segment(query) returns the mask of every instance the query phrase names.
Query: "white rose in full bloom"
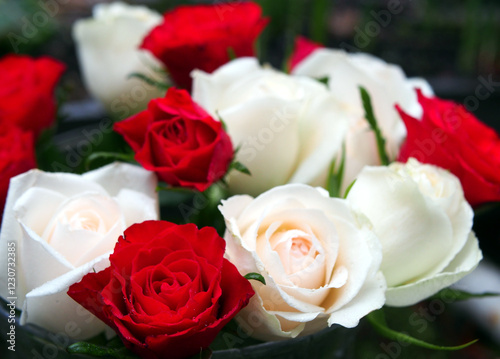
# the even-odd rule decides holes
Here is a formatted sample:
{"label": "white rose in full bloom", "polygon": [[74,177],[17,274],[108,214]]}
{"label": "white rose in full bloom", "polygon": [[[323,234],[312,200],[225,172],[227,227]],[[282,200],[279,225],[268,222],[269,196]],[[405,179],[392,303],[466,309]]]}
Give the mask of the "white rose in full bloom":
{"label": "white rose in full bloom", "polygon": [[[157,182],[155,175],[139,167],[127,164],[115,163],[81,175],[65,173],[48,173],[37,170],[32,170],[11,179],[0,236],[0,295],[5,298],[16,297],[15,303],[18,309],[22,309],[21,324],[33,323],[57,333],[65,333],[69,322],[72,326],[68,334],[75,339],[84,339],[95,335],[104,330],[105,325],[69,297],[66,293],[70,285],[81,280],[84,275],[93,270],[99,271],[109,266],[109,258],[119,237],[127,227],[135,223],[158,218],[158,200],[155,190]],[[10,253],[9,248],[15,248],[16,259],[15,266],[15,290],[9,284]]]}
{"label": "white rose in full bloom", "polygon": [[311,183],[315,178],[326,170],[341,148],[350,118],[349,112],[343,109],[323,84],[311,78],[300,76],[291,76],[268,67],[261,67],[256,58],[238,58],[221,67],[211,74],[197,70],[193,71],[193,99],[214,116],[220,116],[227,126],[227,130],[235,147],[241,146],[235,158],[245,165],[251,172],[251,176],[232,171],[228,177],[229,187],[232,193],[243,193],[257,195],[275,186],[290,183]]}
{"label": "white rose in full bloom", "polygon": [[142,73],[152,78],[159,80],[164,77],[153,69],[163,67],[149,52],[139,49],[143,39],[152,28],[162,22],[162,16],[144,6],[133,6],[118,2],[108,4],[96,4],[93,9],[93,17],[76,21],[73,27],[73,36],[77,49],[78,58],[85,85],[89,92],[101,102],[109,113],[120,118],[126,117],[138,112],[146,107],[150,99],[163,96],[164,92],[136,78],[128,78],[131,73]]}
{"label": "white rose in full bloom", "polygon": [[404,111],[420,118],[422,111],[414,88],[420,88],[424,93],[429,95],[433,93],[431,87],[425,80],[416,78],[408,79],[400,67],[393,64],[389,64],[378,58],[370,55],[361,53],[351,54],[341,50],[319,48],[314,51],[293,69],[292,74],[309,76],[319,78],[328,78],[328,85],[331,92],[340,103],[356,113],[355,118],[351,121],[346,139],[346,162],[344,171],[343,189],[350,185],[364,165],[376,165],[380,164],[374,135],[364,117],[364,111],[358,86],[364,87],[368,92],[371,98],[374,113],[386,141],[386,149],[391,159],[396,157],[402,142],[406,135],[406,130],[404,124],[394,106],[398,103]]}
{"label": "white rose in full bloom", "polygon": [[380,245],[366,218],[353,213],[345,199],[330,198],[324,189],[301,184],[287,184],[270,190],[254,198],[247,195],[234,196],[223,202],[220,208],[226,223],[226,256],[243,275],[252,272],[260,273],[266,279],[266,285],[256,281],[251,281],[256,294],[251,298],[249,305],[240,312],[237,318],[241,326],[250,336],[263,340],[276,340],[310,334],[332,325],[337,324],[347,327],[355,327],[363,316],[384,305],[385,280],[378,267],[382,258]]}
{"label": "white rose in full bloom", "polygon": [[367,216],[373,224],[374,230],[381,242],[383,250],[383,258],[381,269],[387,281],[388,289],[386,295],[388,305],[403,306],[414,304],[432,295],[455,282],[473,270],[482,258],[477,239],[472,231],[473,211],[465,199],[459,180],[452,174],[445,170],[435,166],[422,164],[411,157],[406,164],[394,163],[387,167],[364,167],[346,198],[355,208]]}

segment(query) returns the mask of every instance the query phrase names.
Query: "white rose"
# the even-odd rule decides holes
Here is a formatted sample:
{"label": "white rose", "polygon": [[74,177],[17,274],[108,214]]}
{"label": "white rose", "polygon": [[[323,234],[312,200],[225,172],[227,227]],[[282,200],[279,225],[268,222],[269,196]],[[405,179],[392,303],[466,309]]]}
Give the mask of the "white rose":
{"label": "white rose", "polygon": [[310,183],[321,173],[327,169],[341,147],[350,117],[348,112],[343,109],[324,85],[308,77],[291,76],[267,67],[261,67],[255,58],[241,58],[232,61],[210,74],[197,70],[193,71],[193,99],[214,116],[220,116],[227,126],[227,130],[235,147],[241,146],[236,158],[250,169],[251,177],[232,170],[228,179],[230,190],[234,193],[244,193],[256,195],[275,186],[287,183]]}
{"label": "white rose", "polygon": [[151,29],[163,21],[161,15],[143,6],[132,6],[119,2],[108,4],[98,4],[93,7],[93,18],[84,19],[76,21],[73,28],[73,37],[76,44],[80,67],[84,82],[89,92],[103,104],[108,112],[118,117],[126,117],[138,112],[146,107],[150,99],[163,96],[164,92],[136,78],[128,78],[131,73],[142,73],[158,80],[164,80],[160,74],[153,69],[163,67],[149,52],[139,49],[143,39]]}
{"label": "white rose", "polygon": [[386,277],[388,288],[386,296],[388,305],[403,306],[414,304],[432,295],[455,282],[474,269],[482,257],[477,239],[472,230],[473,211],[464,198],[463,191],[459,181],[454,175],[445,170],[435,166],[422,164],[412,158],[406,164],[394,163],[387,167],[364,167],[346,198],[355,208],[367,216],[373,224],[375,232],[381,241],[383,249],[383,258],[381,269]]}
{"label": "white rose", "polygon": [[[108,259],[119,237],[127,227],[137,222],[158,218],[158,201],[156,191],[156,177],[151,173],[137,166],[115,163],[81,175],[65,173],[46,173],[39,170],[32,170],[13,178],[10,183],[0,236],[0,295],[5,298],[16,297],[15,303],[18,309],[22,309],[21,324],[33,323],[52,331],[65,333],[69,322],[73,328],[66,334],[77,339],[84,339],[95,335],[104,330],[104,324],[81,307],[66,294],[70,285],[81,280],[84,275],[93,270],[99,271],[110,265]],[[9,259],[9,248],[14,248],[17,258],[14,267]],[[15,268],[15,289],[8,284],[12,268]]]}
{"label": "white rose", "polygon": [[376,165],[380,164],[374,135],[364,117],[364,111],[358,86],[363,86],[368,92],[372,101],[373,110],[386,141],[386,149],[391,158],[395,157],[406,134],[405,126],[395,108],[396,103],[400,105],[404,111],[420,118],[422,110],[417,100],[415,88],[421,88],[425,94],[432,95],[432,90],[429,84],[423,79],[408,79],[399,66],[387,63],[376,57],[364,53],[350,54],[340,50],[321,48],[316,50],[293,69],[292,73],[320,78],[327,77],[329,89],[338,101],[356,113],[355,117],[351,123],[346,139],[346,160],[343,184],[343,190],[354,180],[361,169],[366,165]]}
{"label": "white rose", "polygon": [[256,293],[251,299],[249,305],[240,312],[238,319],[243,329],[256,338],[263,340],[276,340],[310,334],[334,324],[350,327],[356,326],[361,318],[384,304],[385,281],[379,269],[381,258],[381,249],[377,239],[369,227],[369,223],[352,213],[346,201],[338,198],[330,198],[325,190],[301,184],[289,184],[271,189],[254,199],[247,195],[234,196],[223,202],[220,208],[226,223],[226,255],[243,275],[252,272],[260,273],[266,279],[266,286],[256,281],[250,281]]}

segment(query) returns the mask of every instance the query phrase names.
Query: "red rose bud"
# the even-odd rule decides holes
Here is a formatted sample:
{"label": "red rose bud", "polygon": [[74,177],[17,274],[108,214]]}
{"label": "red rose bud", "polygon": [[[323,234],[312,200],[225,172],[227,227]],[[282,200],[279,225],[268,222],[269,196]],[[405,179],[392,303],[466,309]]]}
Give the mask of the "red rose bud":
{"label": "red rose bud", "polygon": [[194,102],[186,91],[170,88],[167,93],[165,98],[155,99],[149,103],[148,109],[134,116],[115,124],[114,130],[121,134],[136,153],[135,158],[144,168],[156,172],[159,179],[173,186],[180,186],[204,191],[213,183],[225,175],[233,157],[233,149],[230,138],[224,130],[221,122],[214,119],[204,110]]}
{"label": "red rose bud", "polygon": [[90,273],[83,277],[82,281],[71,286],[67,294],[115,330],[128,348],[143,358],[184,358],[198,353],[209,346],[219,331],[247,304],[254,292],[249,281],[241,276],[235,266],[224,258],[225,242],[211,226],[199,229],[193,224],[179,225],[164,221],[147,221],[130,226],[119,239],[110,258],[110,267],[98,273]]}
{"label": "red rose bud", "polygon": [[7,195],[10,179],[15,176],[36,167],[36,161],[35,156],[33,134],[30,132],[25,132],[15,126],[10,128],[5,128],[0,134],[0,225],[3,215],[3,211]]}
{"label": "red rose bud", "polygon": [[428,98],[418,91],[419,101],[423,110],[423,116],[421,120],[416,119],[403,112],[400,107],[396,106],[406,126],[408,134],[399,154],[398,160],[404,162],[412,156],[421,162],[436,165],[449,170],[460,179],[466,199],[473,207],[486,202],[500,201],[500,139],[498,135],[493,129],[482,123],[461,105],[434,97]]}
{"label": "red rose bud", "polygon": [[310,55],[317,49],[324,48],[321,44],[314,42],[304,37],[300,36],[295,39],[295,47],[293,52],[290,58],[289,68],[291,72],[300,62],[301,62]]}
{"label": "red rose bud", "polygon": [[56,85],[65,69],[65,65],[60,62],[48,57],[41,57],[37,59],[26,56],[8,55],[0,59],[0,76],[2,83],[0,90],[0,127],[17,126],[26,131],[32,131],[35,135],[35,140],[41,130],[52,125],[56,116],[56,106],[54,92]]}
{"label": "red rose bud", "polygon": [[269,20],[262,18],[261,8],[257,4],[250,2],[225,2],[220,4],[209,5],[181,6],[164,14],[164,21],[146,36],[141,47],[148,50],[157,58],[164,63],[171,77],[178,86],[190,90],[192,81],[189,75],[193,69],[200,69],[209,73],[231,60],[229,53],[233,52],[236,57],[255,56],[254,46],[257,38]]}

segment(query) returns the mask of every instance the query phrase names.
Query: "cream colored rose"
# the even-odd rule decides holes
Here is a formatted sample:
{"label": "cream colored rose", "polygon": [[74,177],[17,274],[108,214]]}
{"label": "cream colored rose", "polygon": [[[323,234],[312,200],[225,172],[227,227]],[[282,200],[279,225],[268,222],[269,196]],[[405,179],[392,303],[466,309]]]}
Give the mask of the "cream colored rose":
{"label": "cream colored rose", "polygon": [[118,2],[108,4],[97,4],[93,9],[93,17],[76,21],[73,28],[73,36],[76,46],[81,71],[85,85],[91,94],[103,104],[108,112],[114,116],[121,118],[127,117],[144,109],[152,98],[162,97],[165,93],[139,79],[129,77],[133,72],[142,73],[152,78],[165,81],[164,77],[153,69],[163,67],[149,52],[139,49],[143,39],[151,29],[163,21],[161,15],[143,6],[133,6]]}
{"label": "cream colored rose", "polygon": [[210,74],[196,70],[192,73],[193,79],[193,99],[214,116],[220,116],[227,126],[227,130],[235,147],[240,147],[236,158],[250,169],[251,176],[232,171],[228,177],[229,187],[233,193],[242,193],[257,195],[275,186],[287,183],[309,183],[326,170],[339,151],[343,142],[351,114],[343,109],[324,85],[308,77],[287,75],[268,67],[261,67],[256,58],[241,58],[232,61]]}
{"label": "cream colored rose", "polygon": [[366,215],[373,224],[375,232],[382,243],[383,257],[381,268],[387,281],[388,288],[386,296],[388,305],[403,306],[414,304],[432,295],[455,282],[470,272],[476,267],[482,256],[477,239],[472,231],[473,211],[464,198],[463,191],[459,181],[454,175],[443,169],[432,165],[424,165],[412,158],[406,164],[394,163],[387,167],[365,167],[358,177],[347,198],[354,208]]}
{"label": "cream colored rose", "polygon": [[379,270],[381,258],[381,247],[366,221],[352,213],[346,200],[330,198],[325,190],[300,184],[288,184],[270,190],[255,198],[245,195],[234,196],[223,202],[220,208],[226,223],[226,256],[243,275],[252,272],[260,273],[266,279],[266,285],[252,280],[252,285],[256,293],[247,307],[242,310],[237,318],[243,328],[253,337],[263,340],[276,340],[310,334],[334,324],[350,327],[356,326],[361,318],[370,312],[383,306],[384,302],[385,281]]}
{"label": "cream colored rose", "polygon": [[415,88],[420,88],[427,94],[432,94],[432,89],[426,81],[421,79],[408,79],[399,66],[387,63],[376,57],[364,53],[350,54],[341,50],[322,48],[316,50],[296,66],[292,72],[293,74],[310,76],[320,78],[327,77],[329,88],[336,100],[357,114],[350,124],[348,133],[346,137],[346,162],[342,189],[346,189],[365,165],[376,165],[380,164],[374,135],[364,117],[364,111],[358,86],[362,86],[367,90],[371,97],[373,109],[379,125],[386,140],[386,149],[391,158],[395,158],[402,142],[406,135],[406,129],[399,115],[395,109],[395,105],[399,104],[405,111],[419,118],[423,111],[417,100]]}
{"label": "cream colored rose", "polygon": [[92,270],[99,271],[109,266],[108,258],[120,236],[127,227],[135,223],[158,218],[158,203],[156,191],[156,176],[137,166],[116,163],[81,175],[62,173],[47,173],[37,170],[32,170],[13,178],[10,183],[0,236],[0,295],[5,298],[13,296],[8,285],[8,248],[15,248],[17,259],[15,263],[15,293],[17,309],[22,309],[21,324],[33,323],[55,332],[65,333],[68,323],[73,323],[70,335],[77,339],[88,338],[104,330],[104,324],[84,310],[66,294],[68,287]]}

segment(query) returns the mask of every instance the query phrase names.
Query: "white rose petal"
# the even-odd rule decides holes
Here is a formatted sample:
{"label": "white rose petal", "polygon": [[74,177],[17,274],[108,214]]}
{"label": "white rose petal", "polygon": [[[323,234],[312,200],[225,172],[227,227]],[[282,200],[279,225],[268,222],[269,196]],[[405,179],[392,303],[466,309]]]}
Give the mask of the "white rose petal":
{"label": "white rose petal", "polygon": [[4,269],[0,277],[0,295],[5,298],[12,296],[8,287],[7,263],[8,243],[15,243],[16,255],[16,306],[22,310],[21,324],[33,323],[56,332],[64,332],[67,322],[75,323],[77,327],[72,333],[74,339],[84,339],[97,334],[105,329],[104,324],[82,310],[80,306],[66,294],[69,286],[78,281],[89,271],[101,269],[109,265],[108,257],[112,252],[118,238],[126,228],[135,223],[158,218],[158,201],[156,191],[156,177],[151,173],[137,166],[115,163],[82,175],[63,173],[47,173],[37,170],[32,170],[11,179],[0,236],[0,267]]}
{"label": "white rose petal", "polygon": [[256,293],[248,306],[241,311],[237,319],[244,330],[254,337],[263,340],[278,340],[312,333],[334,324],[350,327],[356,326],[361,318],[384,304],[385,278],[378,272],[382,257],[380,244],[365,220],[358,220],[345,200],[330,198],[325,190],[300,184],[290,184],[274,188],[253,199],[249,196],[234,196],[223,202],[220,208],[226,222],[226,255],[242,274],[258,272],[266,279],[266,285],[257,282],[252,284]]}
{"label": "white rose petal", "polygon": [[314,51],[293,69],[292,74],[309,76],[319,78],[327,77],[330,91],[341,105],[357,114],[351,121],[346,139],[346,161],[342,186],[343,191],[348,187],[365,165],[379,165],[374,135],[364,117],[364,111],[358,86],[364,87],[370,95],[374,112],[383,135],[386,140],[386,149],[391,158],[395,157],[406,134],[405,126],[395,108],[396,103],[400,105],[403,110],[416,116],[421,116],[422,110],[416,95],[415,88],[420,88],[427,94],[432,94],[432,90],[429,84],[423,79],[408,79],[399,66],[387,63],[376,57],[362,53],[350,54],[342,50],[321,48]]}
{"label": "white rose petal", "polygon": [[471,207],[465,200],[459,180],[446,170],[430,165],[423,165],[414,159],[410,159],[407,164],[394,163],[387,167],[367,167],[363,169],[348,195],[347,200],[358,210],[367,216],[373,224],[375,232],[379,238],[383,249],[383,258],[381,269],[388,283],[387,304],[398,306],[410,305],[426,298],[456,281],[474,269],[482,257],[475,237],[471,230],[473,214]]}
{"label": "white rose petal", "polygon": [[138,48],[148,32],[162,21],[161,15],[143,6],[133,6],[118,2],[109,4],[99,4],[94,7],[93,18],[85,19],[76,21],[73,28],[73,37],[77,47],[77,52],[83,78],[87,88],[93,96],[100,100],[109,112],[119,117],[126,117],[145,108],[150,99],[163,96],[163,91],[149,85],[138,79],[128,79],[132,73],[141,73],[158,80],[166,80],[153,69],[161,67],[160,63],[148,52]]}
{"label": "white rose petal", "polygon": [[251,177],[234,171],[229,174],[228,181],[231,192],[257,195],[275,186],[287,183],[310,183],[327,170],[341,148],[349,123],[355,115],[348,108],[342,107],[324,85],[313,79],[303,76],[291,76],[268,67],[261,67],[256,58],[239,58],[228,63],[210,74],[198,70],[192,71],[193,83],[193,99],[214,116],[220,116],[227,126],[228,132],[235,146],[240,146],[236,159],[245,165],[251,172]]}

